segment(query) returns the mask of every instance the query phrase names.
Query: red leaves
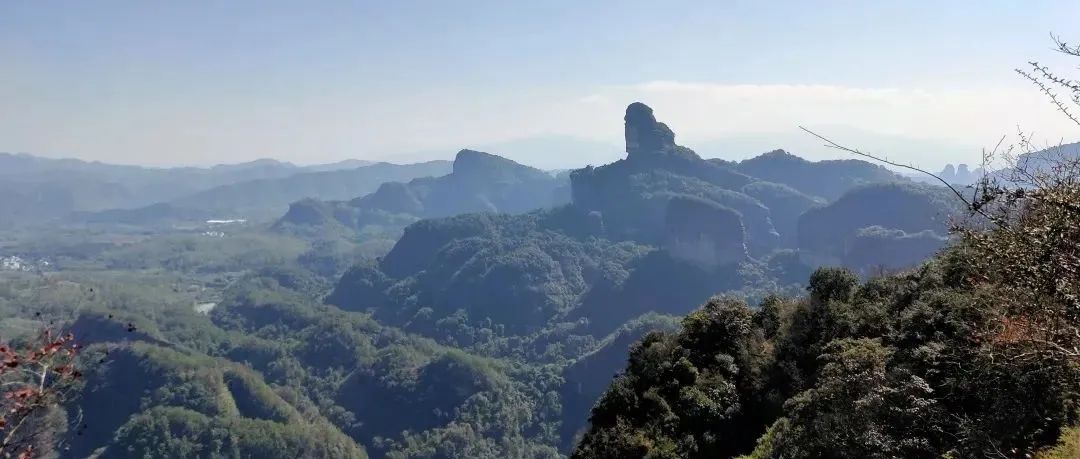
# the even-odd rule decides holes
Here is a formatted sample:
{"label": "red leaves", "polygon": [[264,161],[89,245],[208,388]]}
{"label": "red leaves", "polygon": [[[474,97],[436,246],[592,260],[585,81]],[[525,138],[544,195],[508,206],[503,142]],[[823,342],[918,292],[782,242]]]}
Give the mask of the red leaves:
{"label": "red leaves", "polygon": [[5,407],[9,415],[24,416],[34,409],[40,406],[40,402],[44,397],[44,393],[32,387],[24,387],[24,388],[6,392],[3,397]]}
{"label": "red leaves", "polygon": [[[10,437],[26,419],[37,415],[40,411],[63,401],[72,383],[83,375],[74,365],[80,346],[74,342],[74,336],[70,333],[60,335],[46,328],[38,336],[36,340],[14,346],[7,344],[0,345],[0,386],[6,391],[0,392],[0,437]],[[25,438],[9,444],[0,444],[0,458],[28,458],[36,456],[36,451]]]}
{"label": "red leaves", "polygon": [[8,392],[4,395],[4,399],[25,400],[29,399],[39,393],[36,389],[29,387],[19,389]]}
{"label": "red leaves", "polygon": [[68,364],[57,366],[52,369],[52,371],[61,377],[67,377],[72,379],[76,379],[81,377],[82,373],[77,370],[70,362]]}
{"label": "red leaves", "polygon": [[4,371],[8,369],[17,367],[20,360],[18,354],[12,351],[10,347],[6,345],[0,345],[0,374],[3,374]]}
{"label": "red leaves", "polygon": [[47,345],[41,348],[40,354],[45,355],[51,355],[55,353],[63,347],[63,342],[57,341],[59,342],[54,342]]}
{"label": "red leaves", "polygon": [[[70,333],[54,336],[50,330],[45,330],[41,335],[42,343],[32,347],[22,355],[16,352],[8,345],[0,345],[0,375],[4,374],[5,370],[28,365],[32,366],[39,363],[46,364],[51,363],[55,357],[69,362],[74,359],[81,346],[74,342],[74,336]],[[68,365],[59,365],[54,368],[70,369]],[[71,375],[71,371],[57,372],[63,375]]]}

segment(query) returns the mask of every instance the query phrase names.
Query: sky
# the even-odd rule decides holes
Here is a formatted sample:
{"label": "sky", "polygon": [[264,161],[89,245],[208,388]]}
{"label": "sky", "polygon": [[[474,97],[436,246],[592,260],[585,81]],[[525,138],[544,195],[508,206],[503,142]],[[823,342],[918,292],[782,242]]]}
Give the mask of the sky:
{"label": "sky", "polygon": [[1080,20],[1080,2],[1072,1],[633,1],[250,1],[0,1],[0,151],[146,165],[209,165],[269,157],[308,165],[352,158],[402,160],[448,158],[461,147],[506,148],[545,167],[572,167],[621,155],[623,109],[633,101],[645,102],[677,133],[677,141],[708,157],[740,159],[779,147],[812,159],[840,157],[797,129],[800,124],[847,144],[926,167],[978,160],[980,150],[1021,129],[1049,142],[1080,140],[1080,129],[1061,118],[1037,90],[1012,71],[1033,59],[1078,74],[1077,65],[1052,51],[1050,33],[1068,34]]}

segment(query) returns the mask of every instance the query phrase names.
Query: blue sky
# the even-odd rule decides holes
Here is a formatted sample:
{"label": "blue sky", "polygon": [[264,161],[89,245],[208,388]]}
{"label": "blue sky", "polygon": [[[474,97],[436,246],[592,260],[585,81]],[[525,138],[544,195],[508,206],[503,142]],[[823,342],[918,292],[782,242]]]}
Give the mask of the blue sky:
{"label": "blue sky", "polygon": [[[522,139],[578,138],[617,145],[621,137],[621,110],[636,99],[652,105],[684,142],[710,156],[739,158],[775,147],[816,158],[832,155],[796,133],[798,123],[833,132],[849,140],[929,165],[977,158],[977,149],[1022,126],[1052,140],[1075,134],[1012,69],[1033,58],[1073,70],[1077,67],[1050,52],[1050,31],[1067,34],[1080,19],[1080,1],[853,2],[421,1],[363,2],[184,1],[0,2],[0,150],[143,164],[204,164],[272,157],[306,164],[349,158],[399,158],[451,154],[460,147],[521,144]],[[574,165],[580,155],[566,152],[543,166]]]}

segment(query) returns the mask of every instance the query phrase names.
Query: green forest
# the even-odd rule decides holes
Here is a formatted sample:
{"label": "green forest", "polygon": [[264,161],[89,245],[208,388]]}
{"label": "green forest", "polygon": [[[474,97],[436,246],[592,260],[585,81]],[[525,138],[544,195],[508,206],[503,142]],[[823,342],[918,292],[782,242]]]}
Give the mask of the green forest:
{"label": "green forest", "polygon": [[[1010,153],[1011,165],[968,185],[898,174],[891,161],[850,148],[852,159],[811,161],[780,149],[739,161],[708,159],[675,141],[675,132],[640,101],[626,107],[623,122],[626,156],[612,163],[566,171],[544,171],[492,154],[464,148],[453,160],[403,165],[347,162],[316,166],[268,163],[162,170],[0,154],[11,184],[23,180],[22,198],[0,199],[0,457],[103,458],[709,458],[1078,458],[1080,448],[1080,143],[1044,148],[1024,140]],[[1034,80],[1080,94],[1075,83],[1036,69]],[[1059,50],[1075,58],[1080,51],[1058,42]]]}

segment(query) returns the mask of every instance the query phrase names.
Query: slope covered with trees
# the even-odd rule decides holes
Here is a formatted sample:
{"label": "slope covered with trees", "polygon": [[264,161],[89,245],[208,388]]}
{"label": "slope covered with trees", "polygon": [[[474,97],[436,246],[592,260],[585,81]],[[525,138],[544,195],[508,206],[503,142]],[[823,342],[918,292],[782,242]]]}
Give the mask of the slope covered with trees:
{"label": "slope covered with trees", "polygon": [[[626,120],[628,158],[610,165],[571,172],[573,202],[562,207],[516,215],[485,213],[421,220],[406,227],[401,238],[385,256],[350,268],[325,301],[346,310],[370,313],[377,320],[477,354],[531,364],[539,362],[557,366],[564,381],[559,393],[563,404],[559,443],[567,448],[583,426],[582,414],[599,397],[601,384],[620,366],[616,357],[631,342],[667,322],[652,314],[683,314],[720,292],[756,301],[774,292],[796,293],[813,268],[799,251],[784,248],[798,246],[798,218],[822,209],[851,220],[877,196],[852,189],[852,208],[826,208],[824,199],[803,193],[787,185],[759,180],[724,165],[700,159],[691,151],[674,144],[672,131],[654,119],[650,108],[638,103],[628,107]],[[413,186],[384,185],[384,209],[422,209]],[[930,201],[916,201],[911,212],[924,220],[932,220],[938,208]],[[333,221],[338,214],[332,206],[307,214],[315,221]],[[877,254],[868,254],[866,263],[875,262]]]}
{"label": "slope covered with trees", "polygon": [[1027,314],[1008,302],[1036,293],[1026,287],[1011,288],[1000,276],[1013,267],[987,265],[974,259],[988,255],[985,244],[999,245],[994,236],[984,240],[967,240],[915,272],[861,282],[847,270],[823,269],[813,273],[805,298],[768,298],[755,311],[739,300],[716,298],[682,320],[681,332],[650,334],[632,348],[625,372],[617,377],[593,409],[589,428],[573,457],[729,457],[745,453],[754,458],[875,457],[1021,457],[1056,441],[1063,429],[1076,421],[1077,369],[1075,362],[1050,350]]}
{"label": "slope covered with trees", "polygon": [[[843,222],[845,262],[869,263],[913,252],[907,244],[923,244],[921,229],[862,214],[880,195],[864,191],[882,187],[910,201],[907,215],[937,225],[932,189],[890,184],[896,179],[853,168],[851,183],[878,182],[855,186],[832,203],[815,192],[749,175],[730,163],[707,160],[674,143],[674,134],[642,104],[632,104],[626,114],[627,157],[612,164],[554,175],[480,152],[461,151],[449,175],[384,184],[370,194],[349,201],[301,200],[270,229],[248,224],[198,231],[139,232],[140,210],[108,213],[137,229],[121,235],[23,235],[2,243],[27,260],[50,260],[33,271],[1,273],[0,307],[11,319],[0,320],[0,330],[18,334],[44,322],[34,311],[68,325],[102,360],[88,360],[87,382],[56,426],[76,424],[84,412],[87,427],[55,431],[68,456],[136,457],[174,451],[203,456],[227,455],[419,458],[558,457],[569,453],[583,434],[589,442],[587,417],[634,342],[656,330],[676,333],[681,316],[720,292],[755,304],[772,294],[797,295],[815,266],[801,245],[801,227],[824,231],[815,222]],[[148,217],[160,217],[185,208],[170,204],[144,209]],[[779,392],[755,403],[774,411],[788,394]],[[809,377],[798,372],[787,385],[800,388]],[[750,445],[760,432],[749,430],[741,445]],[[755,410],[762,426],[773,419]],[[694,361],[702,372],[710,363]]]}
{"label": "slope covered with trees", "polygon": [[111,209],[140,207],[169,201],[216,187],[254,180],[273,180],[307,172],[340,170],[359,167],[365,163],[353,161],[313,166],[302,166],[266,159],[237,164],[227,164],[204,168],[196,167],[158,168],[107,164],[70,159],[51,159],[22,154],[0,154],[0,224],[12,226],[38,223],[74,212],[94,212]]}
{"label": "slope covered with trees", "polygon": [[[865,278],[843,268],[820,268],[810,275],[806,294],[795,297],[769,296],[751,309],[741,298],[715,297],[682,320],[679,331],[650,333],[632,347],[627,364],[591,411],[590,426],[573,451],[574,458],[668,457],[813,458],[957,458],[961,457],[1056,458],[1077,456],[1080,383],[1080,232],[1079,164],[1067,154],[1049,159],[1021,133],[1020,156],[1006,154],[1009,169],[982,177],[967,194],[954,189],[952,205],[938,191],[870,186],[843,196],[828,207],[807,212],[800,221],[800,245],[809,237],[827,247],[854,233],[844,250],[862,250],[869,246],[887,246],[891,258],[916,249],[891,244],[932,236],[933,227],[910,235],[924,226],[943,226],[941,219],[917,211],[926,207],[959,208],[971,218],[954,225],[951,245],[915,270]],[[1033,61],[1031,71],[1017,70],[1041,89],[1072,122],[1072,106],[1062,102],[1051,87],[1076,95],[1080,88]],[[856,220],[843,217],[856,195],[877,195],[881,210],[863,209]],[[1080,57],[1080,48],[1058,41],[1059,52]]]}
{"label": "slope covered with trees", "polygon": [[456,155],[450,174],[435,174],[407,181],[388,180],[371,193],[361,195],[350,200],[329,201],[310,199],[293,203],[288,211],[275,225],[277,230],[303,234],[314,234],[332,232],[348,232],[361,233],[377,229],[396,232],[408,224],[423,218],[443,217],[469,213],[519,213],[562,205],[569,200],[566,179],[491,154],[470,150],[462,150]]}
{"label": "slope covered with trees", "polygon": [[[529,335],[565,323],[588,319],[579,332],[599,339],[629,320],[649,311],[683,314],[715,292],[738,291],[750,296],[800,281],[782,273],[809,270],[779,242],[795,243],[798,218],[816,213],[857,214],[877,196],[855,194],[847,199],[857,208],[821,207],[822,201],[782,184],[762,181],[723,165],[701,159],[692,151],[675,144],[673,131],[655,119],[650,108],[638,102],[629,106],[625,117],[628,158],[606,166],[572,172],[573,203],[563,207],[517,215],[476,214],[420,221],[409,226],[391,251],[377,262],[355,267],[342,278],[328,302],[351,310],[370,311],[382,320],[443,339],[458,340],[477,326],[497,335]],[[387,213],[421,211],[436,194],[442,199],[455,194],[431,192],[459,181],[463,175],[483,175],[480,186],[490,187],[490,177],[511,177],[503,182],[519,183],[522,176],[545,183],[537,172],[481,153],[461,152],[452,175],[436,179],[419,179],[407,185],[389,184],[349,205]],[[312,202],[295,205],[283,221],[351,225],[341,207]],[[938,210],[929,203],[917,200],[910,212],[925,220]],[[449,325],[467,327],[469,331],[446,331]],[[785,234],[779,234],[773,222],[780,222]]]}
{"label": "slope covered with trees", "polygon": [[850,191],[832,203],[807,210],[798,219],[798,246],[805,261],[814,266],[847,266],[862,272],[879,265],[895,268],[909,267],[928,257],[944,246],[951,225],[963,215],[963,205],[951,191],[942,187],[908,183],[889,183],[861,186]]}

